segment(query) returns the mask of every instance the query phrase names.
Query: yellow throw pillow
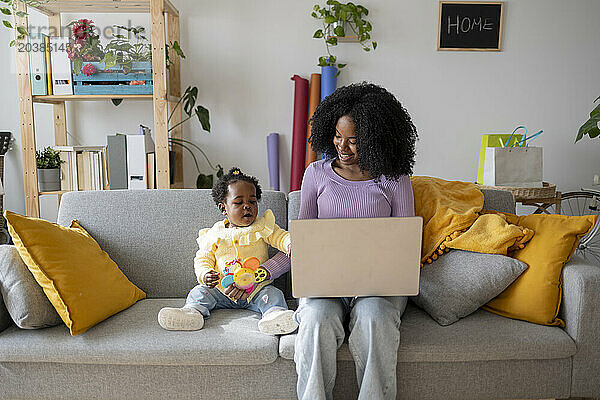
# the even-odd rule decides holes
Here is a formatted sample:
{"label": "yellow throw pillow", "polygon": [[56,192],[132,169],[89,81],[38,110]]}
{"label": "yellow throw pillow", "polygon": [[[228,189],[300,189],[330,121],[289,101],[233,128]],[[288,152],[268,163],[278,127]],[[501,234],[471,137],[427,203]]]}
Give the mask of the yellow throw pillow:
{"label": "yellow throw pillow", "polygon": [[564,322],[557,317],[561,301],[562,287],[562,269],[564,265],[572,256],[581,238],[593,228],[597,216],[567,216],[551,214],[537,214],[522,216],[504,214],[508,223],[514,224],[535,231],[534,235],[524,248],[514,251],[510,256],[528,264],[528,269],[498,296],[489,302],[483,308],[491,312],[508,317],[545,325],[555,325],[564,326]]}
{"label": "yellow throw pillow", "polygon": [[127,308],[136,302],[146,297],[145,293],[129,281],[117,266],[90,235],[74,220],[69,228],[36,218],[27,217],[7,211],[4,215],[8,223],[8,228],[21,257],[64,322],[69,328],[72,336],[81,334],[101,321]]}

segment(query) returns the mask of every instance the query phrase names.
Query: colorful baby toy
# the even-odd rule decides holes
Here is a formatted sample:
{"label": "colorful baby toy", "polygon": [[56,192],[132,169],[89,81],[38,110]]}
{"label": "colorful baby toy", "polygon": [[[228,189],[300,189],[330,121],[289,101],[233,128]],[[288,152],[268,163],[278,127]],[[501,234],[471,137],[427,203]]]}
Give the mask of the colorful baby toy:
{"label": "colorful baby toy", "polygon": [[236,258],[229,262],[227,262],[228,267],[225,267],[224,271],[224,275],[220,282],[224,289],[235,283],[237,287],[245,290],[249,295],[253,291],[256,283],[259,283],[265,280],[267,276],[267,271],[260,266],[260,260],[255,257],[249,257],[242,263]]}

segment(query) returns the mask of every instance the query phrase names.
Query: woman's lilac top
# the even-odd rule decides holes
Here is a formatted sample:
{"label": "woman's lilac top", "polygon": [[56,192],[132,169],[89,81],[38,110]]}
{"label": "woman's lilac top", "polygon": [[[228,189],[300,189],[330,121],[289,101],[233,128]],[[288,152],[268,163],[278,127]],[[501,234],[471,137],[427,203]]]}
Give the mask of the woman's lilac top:
{"label": "woman's lilac top", "polygon": [[[309,165],[305,172],[301,188],[301,199],[298,219],[357,218],[386,217],[401,217],[414,216],[414,200],[412,188],[409,176],[403,175],[397,180],[388,180],[382,176],[377,183],[373,180],[361,181],[350,181],[343,178],[334,171],[332,165],[333,159],[315,161]],[[271,273],[271,279],[275,279],[290,270],[290,259],[283,253],[279,253],[262,265]]]}

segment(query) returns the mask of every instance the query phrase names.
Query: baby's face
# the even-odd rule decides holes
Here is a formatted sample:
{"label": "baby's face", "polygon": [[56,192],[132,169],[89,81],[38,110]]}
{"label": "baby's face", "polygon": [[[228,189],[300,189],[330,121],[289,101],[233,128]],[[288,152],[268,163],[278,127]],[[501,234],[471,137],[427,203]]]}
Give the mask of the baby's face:
{"label": "baby's face", "polygon": [[252,183],[244,181],[237,181],[232,183],[228,187],[227,196],[224,203],[219,204],[220,209],[225,214],[231,225],[241,227],[249,226],[255,221],[258,213],[258,203],[256,195],[256,188]]}

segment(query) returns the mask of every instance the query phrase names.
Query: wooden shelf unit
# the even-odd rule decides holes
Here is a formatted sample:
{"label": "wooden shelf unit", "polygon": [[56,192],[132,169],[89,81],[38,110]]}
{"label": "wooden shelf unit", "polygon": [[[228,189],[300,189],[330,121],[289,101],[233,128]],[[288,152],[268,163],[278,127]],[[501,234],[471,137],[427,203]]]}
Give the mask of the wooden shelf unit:
{"label": "wooden shelf unit", "polygon": [[[16,52],[16,65],[24,182],[25,204],[26,215],[39,217],[39,195],[56,194],[61,195],[64,191],[39,193],[37,182],[35,131],[33,103],[47,103],[53,105],[55,146],[67,145],[65,101],[124,99],[147,100],[152,99],[153,104],[156,170],[156,188],[167,189],[173,187],[183,187],[182,149],[177,146],[173,149],[176,154],[174,186],[170,184],[169,161],[169,137],[182,138],[181,126],[168,132],[168,115],[181,95],[180,58],[173,54],[170,70],[166,70],[166,42],[180,41],[179,13],[169,0],[53,0],[34,8],[48,16],[50,32],[61,32],[61,13],[78,13],[82,12],[97,13],[149,13],[151,18],[152,69],[153,75],[153,95],[104,95],[32,96],[30,76],[29,52]],[[21,17],[15,15],[16,27],[28,27],[28,15]],[[173,126],[182,120],[182,110],[179,106],[172,117]],[[26,6],[21,2],[17,2],[18,11],[27,11]]]}

